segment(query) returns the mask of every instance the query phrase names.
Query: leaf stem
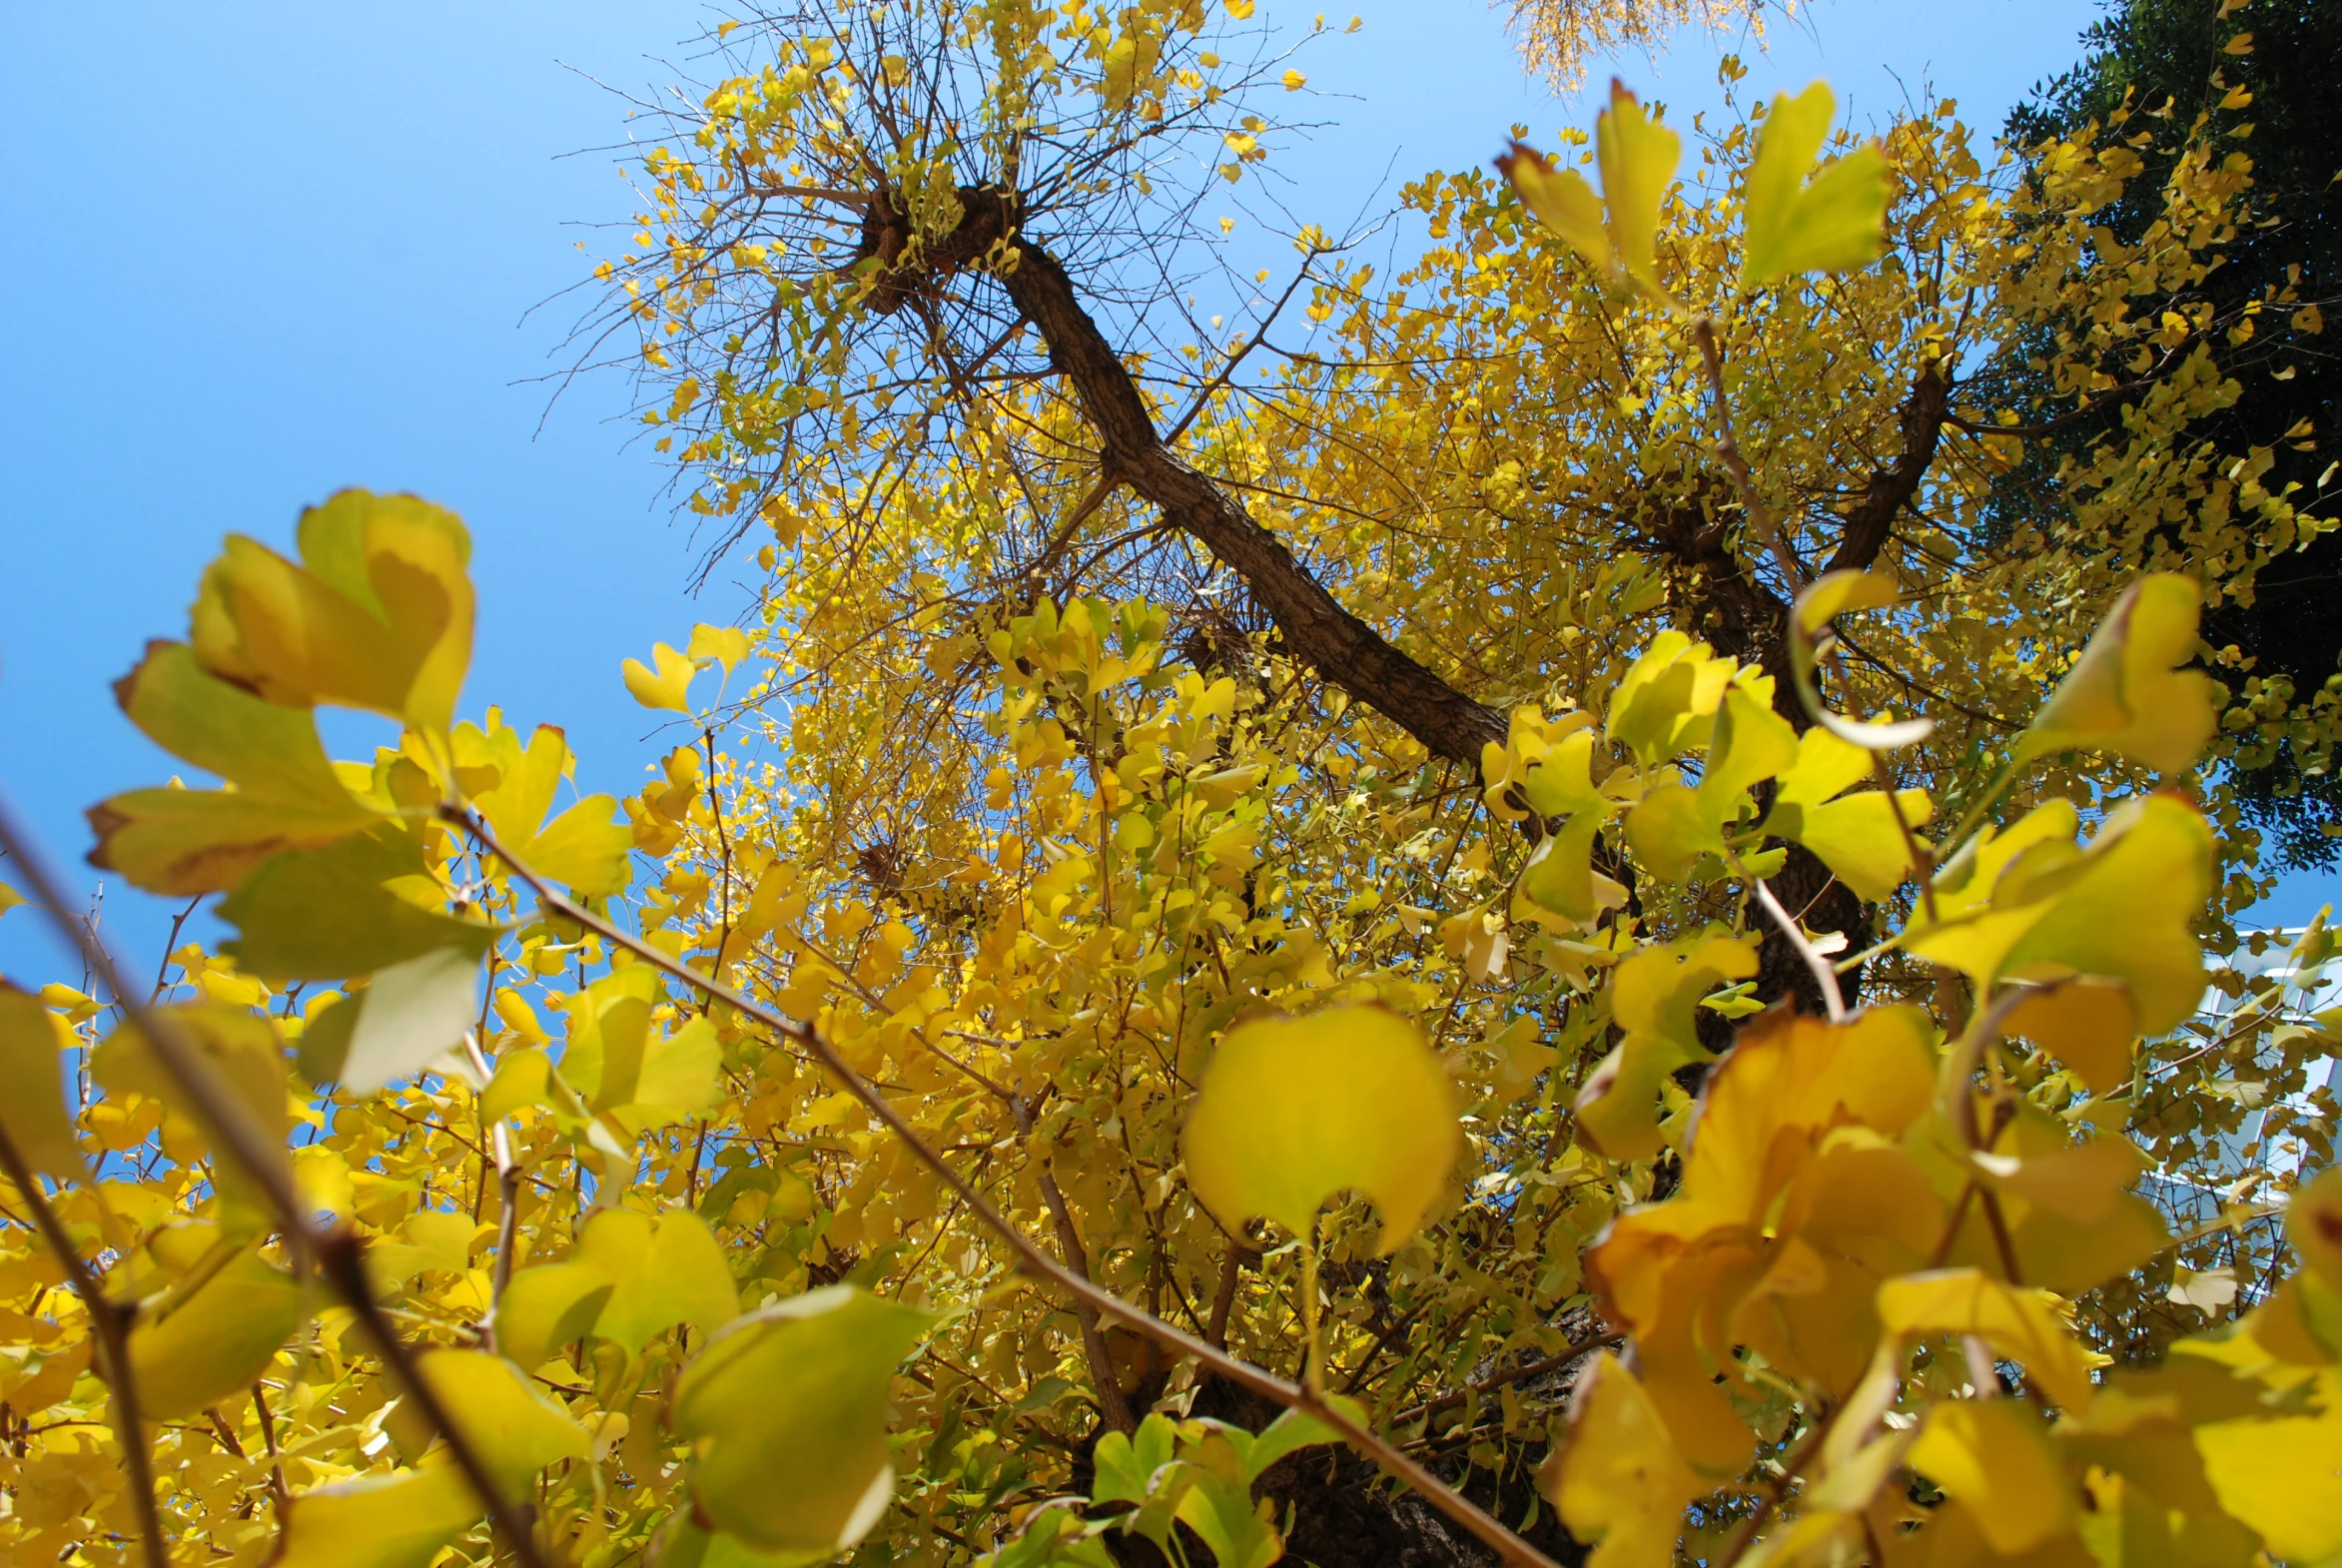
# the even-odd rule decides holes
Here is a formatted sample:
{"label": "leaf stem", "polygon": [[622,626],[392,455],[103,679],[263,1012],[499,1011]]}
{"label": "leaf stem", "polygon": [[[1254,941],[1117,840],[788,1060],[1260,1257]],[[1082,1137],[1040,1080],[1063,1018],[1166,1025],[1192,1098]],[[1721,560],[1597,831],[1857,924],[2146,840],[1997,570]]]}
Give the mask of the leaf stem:
{"label": "leaf stem", "polygon": [[1515,1568],[1558,1568],[1557,1564],[1395,1446],[1320,1395],[1244,1361],[1119,1298],[1050,1256],[950,1166],[817,1030],[687,966],[677,958],[636,939],[561,894],[530,867],[503,849],[483,820],[456,807],[442,807],[444,818],[471,834],[533,890],[542,906],[632,953],[636,959],[726,1005],[810,1052],[849,1093],[1016,1254],[1021,1271],[1052,1282],[1093,1308],[1221,1376],[1286,1407],[1301,1409],[1331,1428],[1351,1446],[1419,1493]]}

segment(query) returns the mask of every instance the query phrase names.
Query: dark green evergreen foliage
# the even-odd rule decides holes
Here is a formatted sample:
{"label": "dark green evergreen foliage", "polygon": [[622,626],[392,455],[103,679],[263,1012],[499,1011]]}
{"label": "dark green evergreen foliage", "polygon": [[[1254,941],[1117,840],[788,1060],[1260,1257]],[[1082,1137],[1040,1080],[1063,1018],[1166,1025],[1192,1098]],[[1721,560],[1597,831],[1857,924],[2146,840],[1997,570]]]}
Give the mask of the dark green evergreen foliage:
{"label": "dark green evergreen foliage", "polygon": [[[2311,514],[2332,518],[2342,500],[2332,469],[2342,447],[2342,0],[2253,0],[2222,15],[2222,0],[2110,0],[2109,13],[2085,34],[2082,62],[2045,83],[2009,116],[2007,135],[2023,147],[2131,112],[2118,132],[2147,160],[2147,170],[2104,215],[2108,229],[2125,244],[2139,237],[2161,212],[2163,178],[2199,126],[2221,157],[2240,152],[2252,160],[2254,227],[2240,232],[2202,291],[2218,313],[2210,344],[2242,392],[2206,430],[2226,453],[2270,447],[2275,460],[2263,483],[2274,492],[2296,483],[2295,503]],[[2216,647],[2232,643],[2255,659],[2251,673],[2290,680],[2298,702],[2336,678],[2342,655],[2342,534],[2327,534],[2302,551],[2286,553],[2261,572],[2254,604],[2221,606],[2206,617],[2205,635]],[[2240,793],[2290,865],[2331,865],[2342,845],[2320,829],[2342,818],[2342,781],[2324,758],[2281,743],[2241,755]],[[2112,398],[2078,418],[2069,409],[2048,443],[2006,486],[2001,505],[2009,520],[2033,512],[2062,452],[2083,449],[2119,419],[2123,398]],[[2227,334],[2247,306],[2292,288],[2299,302],[2258,316],[2251,339],[2231,345]],[[2300,304],[2321,304],[2334,329],[2314,336],[2289,325]],[[2009,386],[2019,407],[2048,390]],[[2239,86],[2250,92],[2250,103],[2222,108]],[[2225,52],[2240,33],[2249,35],[2249,52]]]}

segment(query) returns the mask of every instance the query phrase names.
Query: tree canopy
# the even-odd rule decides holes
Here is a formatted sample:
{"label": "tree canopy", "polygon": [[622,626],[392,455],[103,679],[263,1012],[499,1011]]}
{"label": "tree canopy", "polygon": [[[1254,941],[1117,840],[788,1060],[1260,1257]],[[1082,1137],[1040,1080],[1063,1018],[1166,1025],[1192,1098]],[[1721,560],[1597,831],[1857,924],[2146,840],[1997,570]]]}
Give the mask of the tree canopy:
{"label": "tree canopy", "polygon": [[[745,625],[696,625],[617,672],[676,742],[636,794],[582,793],[567,739],[465,694],[475,615],[464,524],[421,498],[343,491],[305,513],[291,548],[235,536],[117,694],[125,716],[195,775],[94,806],[95,865],[225,923],[139,985],[5,819],[10,878],[82,945],[87,974],[0,989],[0,1539],[21,1560],[726,1565],[1514,1564],[2323,1563],[2342,1551],[2342,1178],[2333,1174],[2331,933],[2239,933],[2260,883],[2238,766],[2329,721],[2206,634],[2327,527],[2229,414],[2251,323],[2314,302],[2210,288],[2253,217],[2253,164],[2199,125],[2139,141],[2123,108],[2015,149],[1980,145],[1947,102],[1858,136],[1823,83],[1686,127],[1618,86],[1595,124],[1402,193],[1424,246],[1386,273],[1349,237],[1293,222],[1278,266],[1246,272],[1215,208],[1261,182],[1307,76],[1251,5],[908,2],[747,16],[710,34],[714,78],[665,124],[592,341],[632,365],[712,550],[755,556],[766,589]],[[316,709],[383,714],[402,733],[366,760],[329,757]]]}

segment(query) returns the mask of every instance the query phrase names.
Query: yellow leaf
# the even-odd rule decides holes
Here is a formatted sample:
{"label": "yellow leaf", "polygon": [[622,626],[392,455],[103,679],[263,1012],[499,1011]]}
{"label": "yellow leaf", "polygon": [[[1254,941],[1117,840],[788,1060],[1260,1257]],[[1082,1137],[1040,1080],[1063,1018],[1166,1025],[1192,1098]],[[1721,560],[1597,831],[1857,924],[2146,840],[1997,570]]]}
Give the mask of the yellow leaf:
{"label": "yellow leaf", "polygon": [[1856,270],[1877,259],[1885,247],[1884,220],[1896,183],[1878,144],[1869,143],[1818,171],[1809,184],[1805,178],[1830,129],[1836,99],[1826,83],[1816,81],[1802,95],[1777,95],[1761,131],[1746,181],[1744,262],[1740,285],[1747,290],[1797,272]]}
{"label": "yellow leaf", "polygon": [[483,1516],[487,1510],[459,1471],[441,1463],[423,1469],[362,1475],[294,1495],[287,1507],[286,1523],[270,1568],[424,1568],[448,1540]]}
{"label": "yellow leaf", "polygon": [[2106,1095],[2130,1080],[2132,1073],[2132,1048],[2138,1035],[2129,990],[2120,983],[2085,977],[2045,986],[2033,992],[2007,1016],[2006,1033],[2036,1042],[2067,1062],[2095,1095]]}
{"label": "yellow leaf", "polygon": [[1610,276],[1614,259],[1600,197],[1576,170],[1557,169],[1542,153],[1516,142],[1497,165],[1530,210],[1596,269]]}
{"label": "yellow leaf", "polygon": [[308,713],[265,700],[204,670],[185,644],[155,642],[137,667],[114,686],[123,711],[145,734],[181,759],[222,777],[234,790],[148,789],[117,795],[88,812],[98,842],[92,864],[119,871],[140,888],[181,897],[232,887],[248,870],[284,849],[323,847],[380,819],[340,783]]}
{"label": "yellow leaf", "polygon": [[1588,1568],[1666,1568],[1674,1559],[1687,1505],[1708,1490],[1685,1463],[1657,1409],[1633,1374],[1612,1354],[1604,1350],[1583,1375],[1571,1399],[1568,1440],[1540,1478],[1544,1489],[1575,1536],[1596,1542]]}
{"label": "yellow leaf", "polygon": [[277,703],[300,708],[326,702],[380,711],[427,732],[448,730],[469,657],[475,604],[467,571],[469,536],[455,515],[410,495],[380,496],[353,488],[304,513],[297,530],[302,562],[298,566],[252,539],[231,535],[225,552],[206,572],[192,613],[194,654],[206,668]]}
{"label": "yellow leaf", "polygon": [[2342,1372],[2330,1366],[2319,1371],[2315,1387],[2323,1410],[2318,1414],[2223,1421],[2196,1427],[2193,1436],[2205,1473],[2223,1508],[2261,1534],[2270,1555],[2295,1564],[2329,1563],[2342,1548]]}
{"label": "yellow leaf", "polygon": [[632,832],[618,816],[616,800],[604,793],[584,797],[547,822],[561,782],[573,772],[574,762],[561,729],[539,725],[523,752],[513,742],[513,732],[499,726],[491,740],[504,740],[496,784],[474,796],[474,803],[504,847],[531,869],[588,896],[603,897],[622,891],[628,878]]}
{"label": "yellow leaf", "polygon": [[687,657],[695,662],[712,659],[721,664],[727,677],[751,652],[751,643],[748,633],[740,628],[699,624],[694,626],[687,650]]}
{"label": "yellow leaf", "polygon": [[1299,70],[1289,69],[1283,73],[1281,80],[1286,91],[1297,91],[1305,85],[1306,78]]}
{"label": "yellow leaf", "polygon": [[2020,1400],[2001,1397],[1945,1401],[1934,1406],[1909,1454],[1909,1462],[1964,1507],[1994,1552],[2012,1558],[2068,1530],[2075,1510],[2070,1486],[2035,1413]]}
{"label": "yellow leaf", "polygon": [[712,1332],[735,1315],[739,1305],[727,1263],[704,1222],[687,1210],[671,1210],[657,1218],[635,1209],[604,1208],[590,1217],[569,1260],[522,1269],[514,1275],[495,1313],[497,1348],[521,1367],[534,1369],[560,1344],[589,1333],[608,1339],[635,1355],[658,1331],[682,1321]]}
{"label": "yellow leaf", "polygon": [[87,1171],[64,1104],[60,1053],[79,1043],[61,1019],[34,996],[0,980],[0,1126],[31,1170],[62,1179],[86,1180]]}
{"label": "yellow leaf", "polygon": [[878,1521],[892,1492],[887,1440],[888,1396],[896,1365],[926,1330],[929,1314],[839,1284],[786,1299],[739,1319],[714,1338],[674,1387],[672,1429],[694,1446],[689,1479],[693,1496],[709,1521],[759,1547],[826,1555],[852,1546]]}
{"label": "yellow leaf", "polygon": [[635,659],[623,661],[622,674],[627,690],[645,707],[689,713],[688,688],[697,669],[691,659],[662,642],[653,647],[656,672]]}
{"label": "yellow leaf", "polygon": [[583,1457],[590,1445],[586,1433],[562,1408],[537,1391],[523,1371],[505,1358],[485,1351],[434,1349],[421,1355],[418,1370],[455,1425],[488,1466],[500,1490],[522,1496],[535,1472],[559,1459]]}
{"label": "yellow leaf", "polygon": [[1597,161],[1602,173],[1611,245],[1622,269],[1660,303],[1674,304],[1656,276],[1655,253],[1660,206],[1671,183],[1682,145],[1677,134],[1649,117],[1635,97],[1614,79],[1609,108],[1597,122]]}
{"label": "yellow leaf", "polygon": [[2000,1357],[2022,1363],[2033,1382],[2056,1404],[2077,1415],[2086,1413],[2092,1394],[2089,1359],[2060,1318],[2058,1299],[2046,1291],[2010,1286],[1971,1268],[1939,1270],[1889,1279],[1878,1288],[1878,1311],[1885,1329],[1907,1337],[1937,1334],[1976,1334]]}
{"label": "yellow leaf", "polygon": [[130,1354],[145,1417],[160,1420],[192,1415],[221,1400],[245,1393],[300,1324],[302,1291],[292,1276],[248,1250],[239,1252],[183,1300],[175,1302],[159,1321],[139,1321],[131,1331]]}
{"label": "yellow leaf", "polygon": [[2296,1190],[2286,1213],[2287,1235],[2308,1270],[2322,1277],[2329,1285],[2342,1290],[2342,1166],[2329,1167]]}
{"label": "yellow leaf", "polygon": [[1379,1006],[1334,1006],[1294,1017],[1254,1019],[1221,1038],[1186,1122],[1182,1142],[1189,1178],[1202,1201],[1229,1226],[1263,1214],[1305,1239],[1313,1234],[1317,1209],[1338,1192],[1355,1189],[1373,1198],[1383,1218],[1379,1251],[1386,1254],[1406,1240],[1441,1193],[1462,1143],[1451,1092],[1441,1065],[1411,1022]]}
{"label": "yellow leaf", "polygon": [[2145,574],[2125,591],[2018,744],[2018,761],[2073,748],[2113,752],[2167,773],[2192,767],[2215,730],[2218,683],[2205,673],[2175,669],[2196,646],[2200,595],[2194,582],[2170,573]]}
{"label": "yellow leaf", "polygon": [[1645,948],[1618,964],[1613,985],[1615,1018],[1626,1036],[1587,1079],[1573,1107],[1587,1141],[1613,1161],[1626,1162],[1650,1158],[1661,1149],[1654,1098],[1667,1074],[1711,1055],[1698,1042],[1693,1018],[1700,998],[1723,981],[1745,979],[1756,974],[1756,954],[1750,943],[1712,936],[1673,948]]}

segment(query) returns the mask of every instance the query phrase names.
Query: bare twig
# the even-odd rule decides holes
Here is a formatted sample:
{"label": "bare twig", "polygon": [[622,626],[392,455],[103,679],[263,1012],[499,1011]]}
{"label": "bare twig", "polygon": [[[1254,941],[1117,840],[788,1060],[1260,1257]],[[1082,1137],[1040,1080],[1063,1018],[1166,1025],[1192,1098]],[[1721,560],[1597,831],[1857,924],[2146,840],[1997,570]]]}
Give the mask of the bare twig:
{"label": "bare twig", "polygon": [[1788,594],[1793,598],[1806,587],[1806,577],[1779,525],[1763,505],[1750,468],[1737,442],[1723,382],[1721,353],[1717,344],[1711,319],[1703,315],[1693,323],[1692,332],[1701,354],[1709,387],[1719,452],[1734,478],[1746,514],[1765,539],[1784,578]]}
{"label": "bare twig", "polygon": [[812,1054],[849,1093],[1016,1254],[1021,1271],[1053,1283],[1072,1296],[1222,1377],[1289,1408],[1301,1409],[1418,1493],[1516,1568],[1559,1568],[1551,1560],[1401,1450],[1323,1398],[1158,1318],[1073,1271],[1032,1240],[945,1161],[818,1031],[636,939],[565,896],[505,849],[478,816],[449,806],[441,812],[531,887],[543,907],[596,933],[656,969],[741,1013]]}
{"label": "bare twig", "polygon": [[1757,900],[1815,977],[1831,1023],[1843,1023],[1848,1015],[1834,968],[1805,935],[1796,918],[1787,911],[1764,881],[1752,876],[1748,880]]}

